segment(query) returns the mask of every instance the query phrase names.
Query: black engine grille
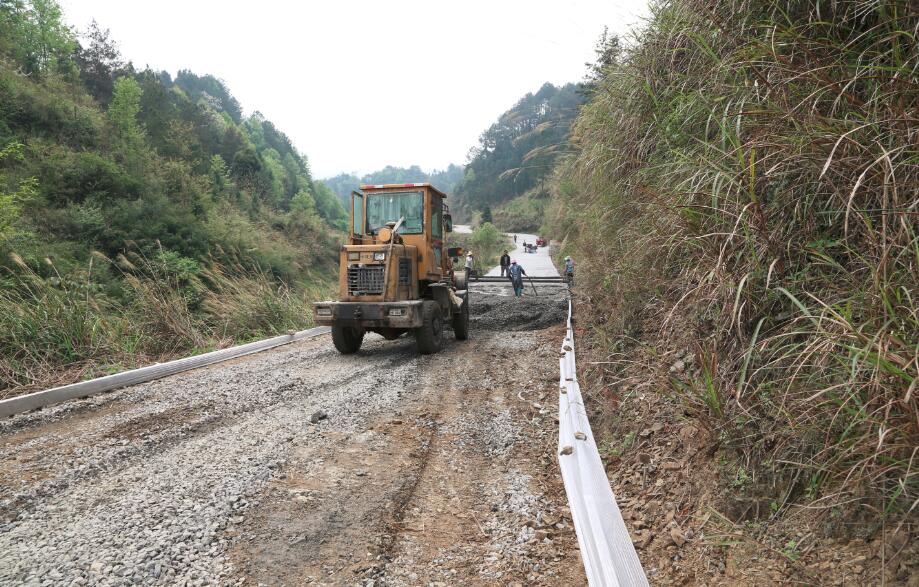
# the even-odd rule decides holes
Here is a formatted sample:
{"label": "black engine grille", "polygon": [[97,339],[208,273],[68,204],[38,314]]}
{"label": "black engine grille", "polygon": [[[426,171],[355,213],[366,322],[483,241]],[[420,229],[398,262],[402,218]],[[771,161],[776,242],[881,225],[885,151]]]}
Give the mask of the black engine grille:
{"label": "black engine grille", "polygon": [[378,265],[379,266],[356,267],[348,267],[348,290],[350,295],[381,294],[384,290],[384,266]]}
{"label": "black engine grille", "polygon": [[411,285],[411,263],[410,259],[404,257],[399,259],[399,274],[398,283],[401,287],[401,285]]}

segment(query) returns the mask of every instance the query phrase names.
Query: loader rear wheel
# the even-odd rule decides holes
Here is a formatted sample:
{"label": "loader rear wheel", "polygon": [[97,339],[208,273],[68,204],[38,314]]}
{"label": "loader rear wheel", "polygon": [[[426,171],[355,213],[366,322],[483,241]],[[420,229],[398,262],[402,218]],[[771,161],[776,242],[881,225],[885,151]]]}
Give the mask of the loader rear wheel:
{"label": "loader rear wheel", "polygon": [[423,302],[422,315],[423,322],[420,328],[415,329],[415,334],[417,349],[422,354],[433,354],[439,352],[442,346],[443,324],[443,320],[439,305],[436,302],[427,300]]}
{"label": "loader rear wheel", "polygon": [[469,304],[470,304],[468,292],[464,299],[460,309],[453,317],[452,324],[456,340],[468,340],[469,324]]}
{"label": "loader rear wheel", "polygon": [[364,335],[364,330],[360,328],[344,326],[332,325],[332,337],[334,346],[341,354],[352,354],[358,351],[362,343]]}

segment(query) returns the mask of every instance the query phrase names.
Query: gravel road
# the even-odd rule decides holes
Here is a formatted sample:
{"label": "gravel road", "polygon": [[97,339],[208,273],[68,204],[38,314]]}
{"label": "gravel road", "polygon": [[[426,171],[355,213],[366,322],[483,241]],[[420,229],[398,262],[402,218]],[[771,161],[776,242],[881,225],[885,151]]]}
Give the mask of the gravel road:
{"label": "gravel road", "polygon": [[[325,336],[104,395],[0,421],[0,584],[51,585],[246,585],[355,584],[367,585],[462,584],[583,584],[580,564],[554,459],[555,420],[543,402],[553,403],[556,349],[562,330],[493,331],[482,327],[466,343],[451,340],[438,356],[417,356],[411,338],[388,342],[369,334],[357,356],[340,356]],[[482,291],[472,304],[491,309],[508,298]]]}

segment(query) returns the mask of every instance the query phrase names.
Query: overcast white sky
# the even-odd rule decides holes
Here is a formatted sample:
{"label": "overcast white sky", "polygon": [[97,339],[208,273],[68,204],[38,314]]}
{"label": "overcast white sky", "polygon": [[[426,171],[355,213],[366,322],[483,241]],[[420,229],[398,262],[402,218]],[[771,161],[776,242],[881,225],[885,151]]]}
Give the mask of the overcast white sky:
{"label": "overcast white sky", "polygon": [[534,92],[546,81],[556,84],[580,80],[605,24],[614,32],[624,32],[647,12],[647,0],[554,0],[370,1],[327,0],[322,2],[171,0],[143,2],[120,0],[62,0],[68,22],[82,31],[94,17],[102,27],[110,29],[124,56],[140,68],[147,66],[172,73],[185,67],[199,74],[209,73],[224,79],[247,113],[258,110],[279,127],[309,159],[315,177],[324,178],[344,171],[366,173],[389,165],[407,166],[416,164],[428,170],[464,163],[479,134],[527,92]]}

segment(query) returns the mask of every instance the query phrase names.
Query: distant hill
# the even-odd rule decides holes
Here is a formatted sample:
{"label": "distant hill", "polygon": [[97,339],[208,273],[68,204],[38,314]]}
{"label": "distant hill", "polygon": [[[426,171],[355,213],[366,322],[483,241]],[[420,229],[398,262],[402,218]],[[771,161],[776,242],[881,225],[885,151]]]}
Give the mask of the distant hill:
{"label": "distant hill", "polygon": [[428,182],[448,194],[452,194],[456,186],[463,177],[463,167],[452,164],[443,170],[436,170],[429,173],[422,170],[419,166],[401,167],[387,166],[380,170],[361,176],[345,173],[321,181],[332,189],[345,203],[349,202],[350,193],[362,184],[407,183],[417,183]]}

